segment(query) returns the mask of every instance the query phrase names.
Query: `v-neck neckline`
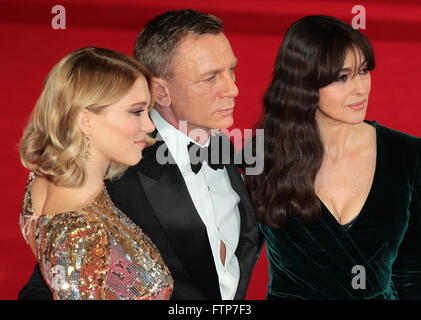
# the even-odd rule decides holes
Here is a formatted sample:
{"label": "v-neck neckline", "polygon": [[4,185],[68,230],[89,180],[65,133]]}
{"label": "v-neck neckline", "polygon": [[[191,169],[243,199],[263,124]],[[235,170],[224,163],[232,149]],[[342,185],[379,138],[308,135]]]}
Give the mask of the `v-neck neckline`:
{"label": "v-neck neckline", "polygon": [[[336,218],[330,211],[320,198],[316,195],[322,207],[322,211],[326,211],[326,213],[332,220],[333,218],[334,223],[346,231],[351,230],[358,222],[365,211],[366,206],[367,207],[368,203],[373,196],[374,191],[376,188],[375,184],[378,179],[379,165],[380,151],[380,143],[381,143],[379,135],[379,129],[376,121],[370,121],[364,120],[364,122],[369,124],[375,128],[376,134],[376,158],[375,169],[372,180],[370,189],[363,205],[361,209],[357,215],[349,222],[345,224],[341,224]],[[352,224],[346,228],[345,227],[352,222]]]}

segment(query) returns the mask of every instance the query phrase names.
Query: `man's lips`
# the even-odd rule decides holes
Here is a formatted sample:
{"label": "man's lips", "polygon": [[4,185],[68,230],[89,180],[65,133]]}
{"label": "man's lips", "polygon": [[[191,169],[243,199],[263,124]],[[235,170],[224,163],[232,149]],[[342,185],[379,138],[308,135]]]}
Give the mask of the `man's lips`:
{"label": "man's lips", "polygon": [[232,108],[227,108],[215,111],[218,113],[223,114],[229,114],[233,113],[234,107],[230,107]]}

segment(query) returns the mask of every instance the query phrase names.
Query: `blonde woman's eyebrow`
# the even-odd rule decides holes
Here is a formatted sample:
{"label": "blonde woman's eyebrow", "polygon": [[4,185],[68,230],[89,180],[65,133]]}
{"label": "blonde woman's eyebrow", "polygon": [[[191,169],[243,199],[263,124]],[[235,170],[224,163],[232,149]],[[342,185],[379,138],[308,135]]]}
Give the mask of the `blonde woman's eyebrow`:
{"label": "blonde woman's eyebrow", "polygon": [[148,106],[148,103],[145,101],[141,101],[143,102],[137,102],[130,105],[130,106],[137,107],[144,107]]}

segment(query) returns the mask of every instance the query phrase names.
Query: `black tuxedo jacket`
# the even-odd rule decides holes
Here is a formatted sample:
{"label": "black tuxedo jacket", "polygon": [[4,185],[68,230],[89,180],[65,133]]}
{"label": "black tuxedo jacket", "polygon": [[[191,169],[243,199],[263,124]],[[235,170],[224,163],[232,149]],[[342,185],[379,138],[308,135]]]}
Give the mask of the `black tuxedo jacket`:
{"label": "black tuxedo jacket", "polygon": [[[171,299],[214,299],[221,299],[218,278],[205,226],[198,213],[190,196],[182,175],[175,162],[162,165],[157,162],[156,155],[157,149],[165,142],[160,141],[143,151],[143,159],[135,166],[129,168],[120,180],[107,182],[107,188],[113,203],[147,234],[158,248],[171,273],[174,280],[174,291]],[[232,188],[236,191],[240,198],[239,208],[241,219],[240,237],[236,253],[240,268],[240,278],[236,293],[235,299],[244,299],[246,294],[252,271],[257,259],[259,247],[259,236],[258,225],[251,202],[243,181],[236,165],[232,163],[225,166],[230,179]],[[19,299],[51,299],[51,294],[43,280],[39,269],[37,265],[29,281],[22,289],[19,294]]]}

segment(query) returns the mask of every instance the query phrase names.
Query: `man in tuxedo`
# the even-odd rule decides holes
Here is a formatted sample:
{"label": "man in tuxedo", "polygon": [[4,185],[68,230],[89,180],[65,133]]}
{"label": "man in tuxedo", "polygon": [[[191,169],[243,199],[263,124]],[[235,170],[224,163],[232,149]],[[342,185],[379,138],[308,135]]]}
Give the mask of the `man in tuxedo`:
{"label": "man in tuxedo", "polygon": [[[140,163],[128,169],[121,179],[107,183],[107,189],[114,203],[147,234],[158,248],[174,279],[174,291],[171,299],[244,299],[258,252],[258,230],[253,208],[237,166],[231,161],[223,164],[209,160],[191,163],[191,157],[198,152],[211,153],[207,146],[218,138],[221,146],[230,139],[221,134],[214,135],[216,129],[229,128],[233,123],[233,109],[238,90],[235,84],[235,69],[237,60],[223,31],[223,24],[217,17],[192,10],[167,11],[147,23],[136,39],[134,56],[153,73],[156,102],[150,116],[157,129],[155,133],[157,142],[144,150]],[[22,289],[19,295],[19,299],[47,299],[51,297],[37,265],[30,280]],[[229,151],[232,160],[232,144]]]}

